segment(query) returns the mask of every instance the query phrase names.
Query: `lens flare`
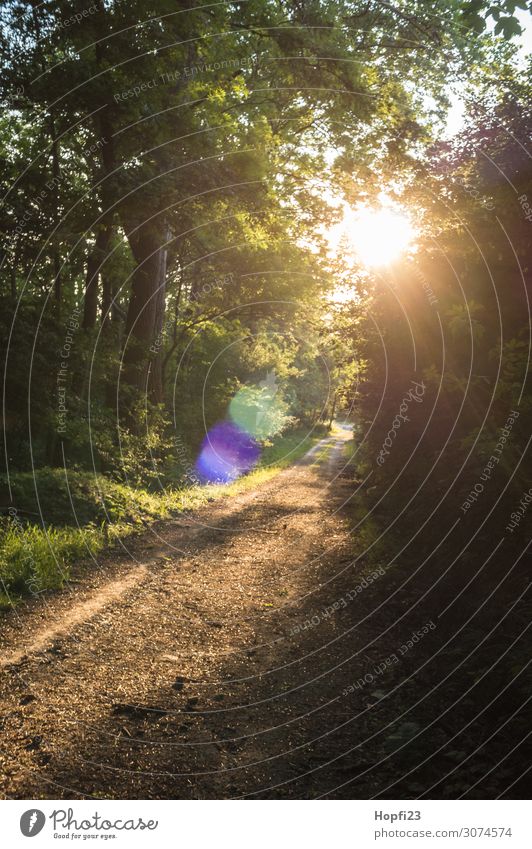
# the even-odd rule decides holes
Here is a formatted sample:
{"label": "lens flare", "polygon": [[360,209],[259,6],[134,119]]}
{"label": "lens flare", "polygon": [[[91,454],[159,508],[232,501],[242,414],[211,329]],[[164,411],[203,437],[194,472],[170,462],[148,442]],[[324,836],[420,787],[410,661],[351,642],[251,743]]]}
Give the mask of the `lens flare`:
{"label": "lens flare", "polygon": [[274,371],[270,371],[264,380],[257,385],[250,385],[242,387],[230,402],[229,409],[230,418],[243,430],[249,434],[259,439],[266,439],[274,435],[281,430],[286,419],[286,406],[278,385]]}
{"label": "lens flare", "polygon": [[217,424],[209,431],[202,444],[196,464],[196,471],[202,483],[227,483],[233,481],[253,468],[259,459],[261,450],[259,445],[253,437],[240,428],[233,422],[224,421]]}

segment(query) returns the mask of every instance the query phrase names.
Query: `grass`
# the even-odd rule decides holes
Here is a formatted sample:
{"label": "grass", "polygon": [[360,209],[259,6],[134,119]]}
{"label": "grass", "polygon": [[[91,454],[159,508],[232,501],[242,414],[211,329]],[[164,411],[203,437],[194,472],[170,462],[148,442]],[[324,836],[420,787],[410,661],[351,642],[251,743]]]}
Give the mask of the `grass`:
{"label": "grass", "polygon": [[[293,431],[274,440],[265,446],[260,463],[254,471],[230,484],[198,486],[186,488],[173,487],[155,492],[111,480],[107,477],[77,470],[68,473],[68,480],[63,469],[45,468],[35,472],[11,476],[12,500],[17,508],[0,526],[0,609],[9,609],[23,597],[57,589],[69,580],[73,563],[96,554],[119,539],[142,531],[153,522],[196,509],[209,502],[245,492],[272,478],[307,452],[326,432],[309,435],[302,431]],[[0,491],[4,490],[2,500],[6,501],[6,481],[0,479]]]}

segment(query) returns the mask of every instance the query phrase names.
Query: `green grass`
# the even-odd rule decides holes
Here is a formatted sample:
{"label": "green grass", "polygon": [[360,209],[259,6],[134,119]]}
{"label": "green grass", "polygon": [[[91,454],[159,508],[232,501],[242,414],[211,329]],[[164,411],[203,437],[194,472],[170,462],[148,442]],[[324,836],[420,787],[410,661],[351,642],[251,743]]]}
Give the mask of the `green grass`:
{"label": "green grass", "polygon": [[90,554],[95,554],[103,547],[103,534],[93,528],[76,529],[72,528],[49,528],[45,531],[35,525],[23,526],[9,522],[2,530],[0,542],[0,575],[2,582],[3,591],[0,595],[0,607],[6,608],[23,595],[29,594],[37,595],[46,590],[60,588],[69,575],[69,564]]}
{"label": "green grass", "polygon": [[[250,490],[271,478],[305,454],[326,432],[321,430],[310,437],[303,431],[295,431],[279,437],[265,446],[260,462],[255,470],[231,484],[199,486],[185,488],[171,487],[155,492],[114,481],[102,475],[95,476],[83,471],[69,471],[67,480],[63,469],[45,468],[34,472],[11,476],[13,502],[17,508],[16,516],[4,519],[0,527],[0,609],[8,609],[22,597],[60,588],[70,578],[70,567],[75,562],[95,555],[105,547],[124,537],[141,531],[154,521],[168,519],[181,513],[196,509],[210,502]],[[0,490],[4,490],[2,500],[6,502],[6,481],[0,479]],[[35,487],[40,495],[37,502]]]}

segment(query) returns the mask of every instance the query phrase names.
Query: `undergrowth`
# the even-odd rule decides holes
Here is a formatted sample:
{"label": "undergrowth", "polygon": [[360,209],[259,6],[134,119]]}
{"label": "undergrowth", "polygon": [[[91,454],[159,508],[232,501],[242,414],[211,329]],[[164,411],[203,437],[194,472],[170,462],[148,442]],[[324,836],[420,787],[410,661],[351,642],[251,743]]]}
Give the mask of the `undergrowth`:
{"label": "undergrowth", "polygon": [[[79,470],[68,471],[68,477],[63,469],[43,468],[34,473],[16,474],[10,478],[13,507],[6,508],[0,526],[0,609],[9,609],[22,597],[60,588],[70,577],[70,567],[74,562],[94,556],[105,547],[142,530],[154,522],[196,509],[213,500],[247,491],[269,479],[301,457],[325,433],[321,430],[310,435],[302,431],[293,431],[265,445],[259,465],[249,474],[230,484],[181,487],[174,485],[150,490]],[[0,489],[4,491],[2,501],[6,502],[7,480],[0,478]]]}

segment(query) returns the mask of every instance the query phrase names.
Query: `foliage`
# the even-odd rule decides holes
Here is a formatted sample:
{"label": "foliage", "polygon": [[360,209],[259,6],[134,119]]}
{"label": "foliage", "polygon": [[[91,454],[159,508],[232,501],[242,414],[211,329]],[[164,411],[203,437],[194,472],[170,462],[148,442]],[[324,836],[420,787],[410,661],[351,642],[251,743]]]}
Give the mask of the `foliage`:
{"label": "foliage", "polygon": [[[355,339],[354,350],[361,369],[361,382],[352,386],[361,430],[355,477],[367,480],[361,518],[367,509],[373,527],[365,537],[378,537],[378,545],[369,545],[378,563],[402,551],[401,561],[417,565],[423,552],[430,552],[434,544],[434,511],[443,534],[458,518],[462,520],[440,551],[449,562],[469,539],[469,508],[462,509],[474,487],[483,492],[472,557],[478,563],[490,553],[495,525],[503,528],[528,486],[523,460],[529,439],[531,414],[528,368],[530,334],[528,304],[531,283],[529,226],[520,200],[529,193],[532,170],[522,151],[530,136],[529,83],[518,72],[504,72],[498,89],[491,82],[478,86],[464,130],[452,141],[432,146],[418,175],[440,203],[428,205],[431,219],[415,257],[398,262],[375,281],[368,299],[355,308],[348,306],[342,310],[342,339]],[[421,403],[405,405],[403,420],[396,418],[413,380],[425,386]],[[405,187],[404,200],[418,206],[420,220],[430,221],[415,185]],[[389,453],[379,454],[388,438]],[[496,451],[502,433],[504,450]],[[438,246],[431,244],[436,230]],[[507,548],[519,543],[508,539]]]}
{"label": "foliage", "polygon": [[[530,86],[511,71],[512,48],[501,41],[515,32],[515,2],[360,3],[259,1],[190,7],[160,0],[148,11],[145,2],[94,2],[89,15],[83,0],[26,4],[8,0],[0,12],[2,58],[0,139],[1,179],[0,333],[4,366],[4,509],[24,510],[47,529],[69,524],[73,506],[82,523],[143,523],[170,511],[174,489],[181,486],[207,429],[228,416],[239,391],[259,405],[265,400],[262,388],[274,374],[277,400],[262,413],[258,435],[265,440],[299,427],[316,428],[351,409],[356,397],[361,421],[372,421],[384,372],[370,310],[381,320],[393,356],[393,381],[382,412],[392,412],[408,377],[407,344],[392,297],[380,296],[362,276],[351,286],[358,296],[342,310],[330,298],[339,282],[352,284],[340,258],[330,262],[323,230],[336,215],[329,187],[352,202],[374,198],[384,185],[404,176],[404,199],[420,209],[419,185],[436,184],[450,207],[484,234],[491,224],[482,205],[459,189],[478,177],[498,203],[510,205],[509,190],[472,153],[480,138],[489,137],[499,157],[507,156],[498,126],[526,138]],[[450,411],[459,403],[468,351],[464,328],[474,327],[475,359],[472,377],[476,403],[485,400],[488,380],[497,372],[496,402],[503,411],[521,377],[526,345],[519,318],[508,305],[504,366],[498,370],[496,327],[486,307],[486,284],[456,221],[440,207],[426,211],[443,227],[441,237],[468,270],[468,298],[465,304],[449,295],[451,283],[439,265],[438,295],[453,343],[446,393]],[[510,85],[504,92],[484,91],[491,124],[472,106],[470,128],[452,148],[426,150],[432,139],[432,116],[445,108],[449,75],[468,76],[478,85],[492,68]],[[439,365],[431,338],[419,363],[433,392]],[[468,406],[455,444],[459,446],[475,426],[475,410]],[[24,584],[29,574],[15,552],[20,529],[9,530],[9,546]],[[442,427],[427,433],[431,457],[447,420],[442,413]],[[382,420],[372,430],[372,450],[387,431]],[[495,25],[495,37],[475,35],[488,18]],[[435,323],[420,311],[418,322],[433,334]],[[520,159],[520,185],[526,185],[527,163]],[[402,271],[404,291],[415,288]],[[47,566],[51,584],[60,574]],[[384,480],[394,461],[378,472]],[[437,265],[427,244],[424,255]]]}
{"label": "foliage", "polygon": [[[169,486],[165,488],[148,489],[129,483],[119,483],[106,476],[71,470],[65,475],[64,470],[44,467],[35,473],[20,473],[11,479],[13,499],[18,506],[15,516],[4,519],[0,526],[0,583],[4,608],[23,595],[36,594],[62,586],[70,577],[70,564],[94,556],[106,545],[143,530],[150,524],[202,506],[215,499],[247,490],[270,478],[302,456],[325,432],[323,426],[313,431],[297,430],[266,443],[257,469],[235,484],[202,486]],[[7,489],[6,478],[0,480],[2,491]]]}

